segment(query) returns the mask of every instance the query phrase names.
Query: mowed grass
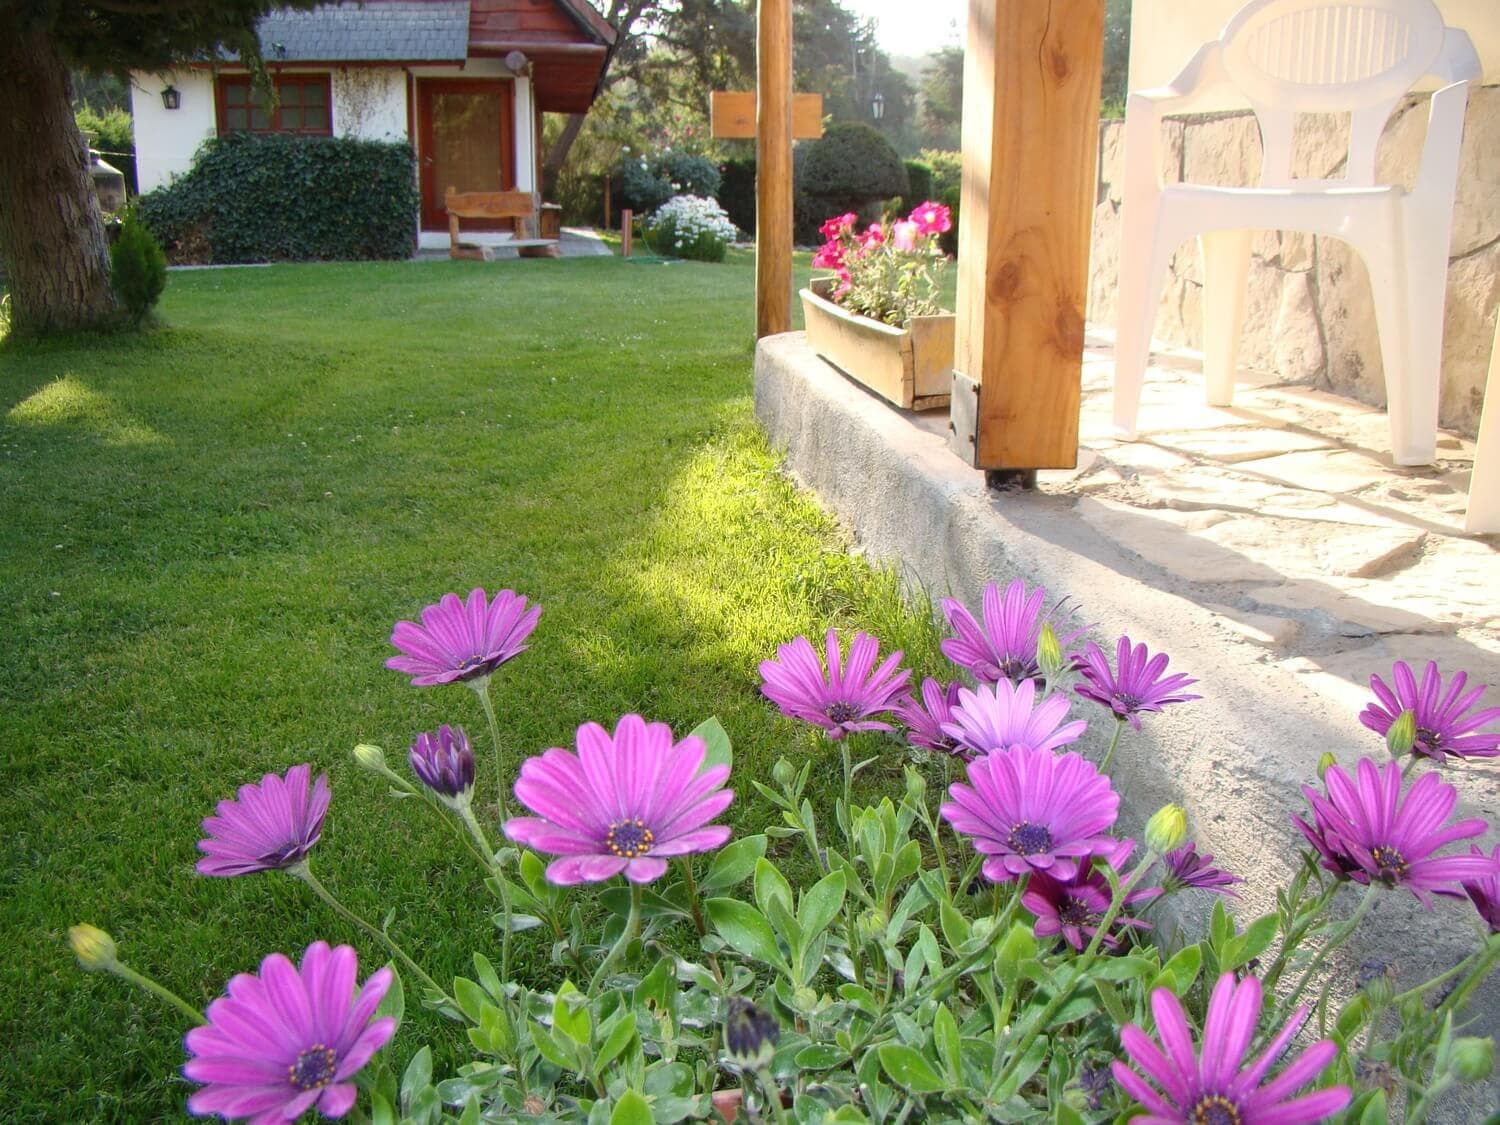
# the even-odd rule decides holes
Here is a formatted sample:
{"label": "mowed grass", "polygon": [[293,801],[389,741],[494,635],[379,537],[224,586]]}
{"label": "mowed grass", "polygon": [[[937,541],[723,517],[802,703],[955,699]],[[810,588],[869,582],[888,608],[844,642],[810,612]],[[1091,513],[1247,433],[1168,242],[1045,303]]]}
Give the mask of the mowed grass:
{"label": "mowed grass", "polygon": [[[851,557],[836,526],[785,479],[750,413],[753,272],[744,254],[721,266],[635,264],[618,259],[287,266],[174,274],[160,309],[166,328],[151,335],[0,348],[0,709],[4,716],[0,901],[0,1119],[139,1122],[181,1118],[188,1087],[179,1076],[181,1024],[173,1013],[114,979],[81,973],[65,945],[66,926],[85,919],[113,932],[126,959],[200,1005],[271,951],[298,952],[316,938],[355,943],[367,971],[386,957],[282,875],[210,880],[193,873],[199,821],[239,785],[304,760],[329,773],[335,796],[313,867],[356,910],[377,919],[394,908],[393,931],[440,980],[465,970],[474,948],[495,955],[492,905],[463,853],[410,803],[395,802],[349,758],[356,741],[380,743],[399,767],[412,735],[444,721],[466,724],[481,749],[481,794],[493,793],[492,762],[477,701],[463,687],[416,689],[385,668],[390,627],[447,591],[512,586],[545,606],[531,649],[495,678],[510,769],[526,754],[570,742],[577,724],[637,711],[683,732],[718,714],[736,742],[734,826],[748,833],[773,820],[751,785],[782,755],[821,754],[820,792],[837,783],[837,759],[759,699],[757,663],[795,633],[859,624],[928,665],[937,659],[930,616],[906,609],[892,580]],[[391,1050],[399,1066],[428,1037],[451,1062],[453,1028],[424,1013],[411,1017]],[[521,953],[530,983],[548,987],[559,978],[537,946]],[[899,788],[899,750],[866,786]]]}

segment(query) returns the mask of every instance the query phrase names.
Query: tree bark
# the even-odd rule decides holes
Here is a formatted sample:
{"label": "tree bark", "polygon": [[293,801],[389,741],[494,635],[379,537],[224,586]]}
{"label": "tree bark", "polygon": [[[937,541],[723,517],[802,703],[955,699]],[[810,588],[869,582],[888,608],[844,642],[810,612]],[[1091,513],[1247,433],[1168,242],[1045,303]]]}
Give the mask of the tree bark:
{"label": "tree bark", "polygon": [[73,118],[69,72],[44,26],[24,20],[17,5],[0,6],[0,264],[9,282],[13,335],[24,336],[101,327],[115,320],[117,305],[110,286],[108,247],[90,173],[86,146]]}
{"label": "tree bark", "polygon": [[542,174],[542,181],[547,191],[551,192],[570,151],[580,133],[585,120],[585,114],[571,114],[558,137],[546,151]]}

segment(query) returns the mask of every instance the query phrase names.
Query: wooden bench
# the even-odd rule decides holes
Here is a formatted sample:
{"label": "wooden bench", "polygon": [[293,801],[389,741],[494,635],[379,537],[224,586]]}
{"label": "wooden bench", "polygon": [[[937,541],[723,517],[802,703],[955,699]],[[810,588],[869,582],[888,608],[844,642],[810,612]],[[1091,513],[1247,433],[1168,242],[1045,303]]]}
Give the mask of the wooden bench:
{"label": "wooden bench", "polygon": [[522,257],[560,257],[559,238],[538,237],[538,207],[534,193],[526,191],[474,192],[458,192],[451,185],[445,192],[444,205],[448,215],[450,235],[450,258],[493,261],[495,248],[462,241],[460,234],[460,219],[511,219],[515,221],[516,236],[501,245],[516,248]]}

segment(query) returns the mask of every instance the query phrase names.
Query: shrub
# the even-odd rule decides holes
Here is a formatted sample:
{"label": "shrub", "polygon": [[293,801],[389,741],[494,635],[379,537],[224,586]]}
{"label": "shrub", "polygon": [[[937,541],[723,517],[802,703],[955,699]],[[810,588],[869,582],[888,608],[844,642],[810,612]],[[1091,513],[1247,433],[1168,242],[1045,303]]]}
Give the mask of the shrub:
{"label": "shrub", "polygon": [[754,156],[727,160],[720,165],[721,183],[717,198],[726,213],[740,230],[753,235],[756,219],[756,162]]}
{"label": "shrub", "polygon": [[120,170],[125,179],[128,194],[133,197],[138,191],[133,133],[133,118],[123,108],[115,107],[100,113],[86,105],[74,113],[79,130],[93,135],[96,139],[92,147],[100,152],[105,161]]}
{"label": "shrub", "polygon": [[961,191],[961,153],[939,150],[922,150],[922,161],[928,165],[932,174],[931,192],[928,197],[948,207],[952,220],[952,228],[940,235],[940,245],[945,253],[956,254]]}
{"label": "shrub", "polygon": [[138,327],[158,301],[166,283],[167,267],[166,257],[160,245],[142,220],[136,207],[130,207],[126,212],[111,249],[111,283],[115,293],[134,324]]}
{"label": "shrub", "polygon": [[904,162],[908,174],[909,188],[899,209],[907,210],[933,198],[932,185],[933,181],[932,168],[923,160],[908,160]]}
{"label": "shrub", "polygon": [[644,214],[654,211],[674,196],[687,195],[708,198],[716,197],[722,181],[717,165],[705,157],[668,149],[652,157],[642,155],[624,160],[621,168],[622,184],[622,205]]}
{"label": "shrub", "polygon": [[650,242],[657,251],[680,258],[712,262],[723,262],[726,249],[737,233],[734,224],[715,200],[683,194],[670,200],[659,208],[650,220],[649,229]]}
{"label": "shrub", "polygon": [[897,153],[883,135],[870,126],[859,123],[838,123],[828,127],[823,137],[809,144],[798,175],[798,187],[821,204],[822,214],[852,211],[863,212],[869,205],[907,194],[910,189],[906,167]]}
{"label": "shrub", "polygon": [[176,261],[200,239],[212,261],[401,259],[412,255],[419,199],[410,145],[340,138],[312,138],[234,133],[205,142],[187,175],[141,198],[142,218]]}

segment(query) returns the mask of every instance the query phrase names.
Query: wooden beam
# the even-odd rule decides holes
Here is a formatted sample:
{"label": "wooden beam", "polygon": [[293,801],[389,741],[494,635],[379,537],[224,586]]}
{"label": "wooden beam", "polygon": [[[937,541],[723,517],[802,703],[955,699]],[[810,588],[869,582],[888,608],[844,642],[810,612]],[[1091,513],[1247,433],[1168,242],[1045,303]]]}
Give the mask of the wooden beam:
{"label": "wooden beam", "polygon": [[792,210],[792,25],[791,0],[757,0],[757,98],[756,121],[757,154],[756,285],[756,338],[791,330],[793,217]]}
{"label": "wooden beam", "polygon": [[[711,136],[722,139],[750,139],[756,135],[756,96],[754,91],[712,91],[711,95],[710,112]],[[822,134],[822,95],[798,93],[793,96],[793,136],[796,140],[821,138]]]}
{"label": "wooden beam", "polygon": [[955,404],[952,446],[969,463],[985,469],[1071,468],[1076,462],[1090,234],[1095,201],[1104,0],[970,0],[964,71],[962,142],[963,160],[959,237],[954,402],[978,400],[969,426]]}

